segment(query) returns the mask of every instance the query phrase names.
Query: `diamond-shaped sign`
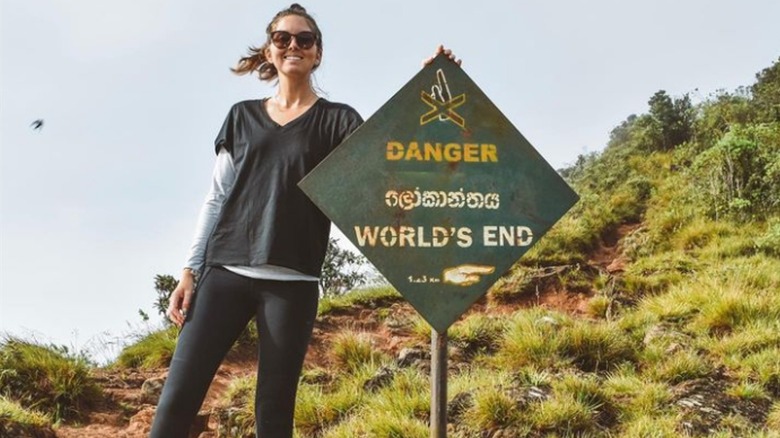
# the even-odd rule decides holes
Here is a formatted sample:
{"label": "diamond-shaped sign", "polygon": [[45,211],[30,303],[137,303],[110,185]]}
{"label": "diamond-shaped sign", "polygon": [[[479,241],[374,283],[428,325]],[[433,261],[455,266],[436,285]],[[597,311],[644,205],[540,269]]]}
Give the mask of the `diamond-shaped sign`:
{"label": "diamond-shaped sign", "polygon": [[578,201],[577,195],[461,69],[442,54],[424,68],[298,184],[313,201],[431,325],[441,334]]}

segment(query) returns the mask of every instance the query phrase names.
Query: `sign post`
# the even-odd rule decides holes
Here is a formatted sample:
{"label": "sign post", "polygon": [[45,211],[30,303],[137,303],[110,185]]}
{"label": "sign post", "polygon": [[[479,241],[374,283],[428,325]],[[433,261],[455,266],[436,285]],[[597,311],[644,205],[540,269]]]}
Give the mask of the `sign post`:
{"label": "sign post", "polygon": [[432,326],[431,413],[431,437],[446,437],[446,415],[447,329],[478,299],[577,202],[578,196],[573,191],[465,73],[445,56],[440,55],[421,71],[299,183],[301,188],[421,315]]}
{"label": "sign post", "polygon": [[431,355],[431,393],[430,438],[445,438],[447,434],[447,379],[448,357],[447,353],[448,339],[447,332],[439,334],[436,330],[432,330]]}

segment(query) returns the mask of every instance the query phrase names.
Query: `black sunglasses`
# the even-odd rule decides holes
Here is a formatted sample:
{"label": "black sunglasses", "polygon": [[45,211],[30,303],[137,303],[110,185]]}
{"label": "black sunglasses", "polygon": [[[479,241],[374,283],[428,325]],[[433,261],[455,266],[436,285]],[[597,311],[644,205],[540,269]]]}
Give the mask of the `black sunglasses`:
{"label": "black sunglasses", "polygon": [[277,48],[282,49],[288,48],[294,37],[297,45],[302,49],[308,49],[314,46],[317,40],[317,36],[312,32],[306,31],[296,34],[292,34],[286,31],[275,31],[270,34],[271,41]]}

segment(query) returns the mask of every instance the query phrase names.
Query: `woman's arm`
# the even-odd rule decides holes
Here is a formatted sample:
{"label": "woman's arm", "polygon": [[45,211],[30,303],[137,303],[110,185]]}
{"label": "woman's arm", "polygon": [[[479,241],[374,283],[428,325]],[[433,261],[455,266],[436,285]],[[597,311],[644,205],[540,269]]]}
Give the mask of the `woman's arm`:
{"label": "woman's arm", "polygon": [[230,153],[225,148],[221,148],[218,154],[213,172],[212,183],[199,214],[192,245],[184,266],[198,274],[202,272],[205,260],[205,251],[207,242],[215,226],[221,210],[223,201],[232,188],[235,181],[235,170]]}
{"label": "woman's arm", "polygon": [[195,279],[204,269],[206,245],[220,215],[223,201],[232,188],[235,181],[235,170],[231,155],[225,148],[221,148],[218,154],[213,173],[211,186],[200,211],[196,225],[196,229],[192,245],[183,269],[180,281],[171,296],[169,306],[166,313],[170,320],[180,327],[184,322],[194,289]]}

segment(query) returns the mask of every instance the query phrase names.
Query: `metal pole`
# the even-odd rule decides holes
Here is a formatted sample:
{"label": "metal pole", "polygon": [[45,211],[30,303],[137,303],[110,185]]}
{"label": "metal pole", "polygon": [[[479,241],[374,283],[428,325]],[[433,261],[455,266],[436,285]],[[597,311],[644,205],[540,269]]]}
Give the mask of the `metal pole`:
{"label": "metal pole", "polygon": [[447,434],[447,343],[448,342],[447,331],[441,334],[432,328],[431,359],[431,403],[430,426],[430,438],[446,438]]}

